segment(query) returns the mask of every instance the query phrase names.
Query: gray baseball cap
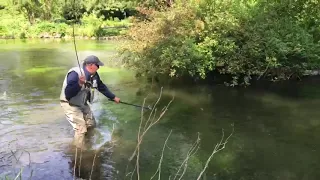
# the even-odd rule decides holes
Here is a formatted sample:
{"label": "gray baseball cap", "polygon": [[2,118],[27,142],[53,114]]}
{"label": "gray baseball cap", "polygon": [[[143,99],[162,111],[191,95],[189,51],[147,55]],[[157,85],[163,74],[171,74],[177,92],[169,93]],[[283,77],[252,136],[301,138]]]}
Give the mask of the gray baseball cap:
{"label": "gray baseball cap", "polygon": [[86,64],[96,64],[100,66],[104,66],[104,63],[101,62],[98,57],[94,56],[95,55],[91,55],[89,56],[88,56],[85,58],[83,63]]}

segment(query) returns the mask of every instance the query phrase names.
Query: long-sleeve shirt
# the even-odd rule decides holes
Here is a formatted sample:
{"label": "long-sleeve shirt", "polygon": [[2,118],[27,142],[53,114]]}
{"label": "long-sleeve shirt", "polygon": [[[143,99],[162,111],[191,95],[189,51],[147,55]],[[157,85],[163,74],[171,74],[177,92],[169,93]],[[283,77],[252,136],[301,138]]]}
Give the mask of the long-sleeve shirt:
{"label": "long-sleeve shirt", "polygon": [[[73,97],[77,95],[77,93],[81,90],[81,86],[79,84],[79,75],[75,72],[73,71],[69,73],[67,77],[67,86],[65,90],[66,99],[69,100]],[[93,76],[97,76],[95,78],[97,81],[97,90],[110,99],[114,99],[115,97],[115,96],[102,81],[98,73],[97,73]],[[84,69],[84,73],[87,81],[90,81],[91,76],[89,72],[85,69],[87,68],[82,68]]]}

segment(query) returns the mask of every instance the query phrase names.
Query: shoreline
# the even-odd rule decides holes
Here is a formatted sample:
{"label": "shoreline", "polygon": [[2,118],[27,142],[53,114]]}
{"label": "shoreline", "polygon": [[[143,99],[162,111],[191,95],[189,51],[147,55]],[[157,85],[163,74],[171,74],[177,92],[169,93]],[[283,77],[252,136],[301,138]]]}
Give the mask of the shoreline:
{"label": "shoreline", "polygon": [[[55,36],[48,36],[30,37],[23,38],[7,37],[2,37],[4,36],[0,37],[1,40],[26,40],[43,39],[48,39],[65,40],[71,40],[74,38],[71,36],[65,36],[61,37]],[[79,36],[75,36],[75,39],[82,40],[121,40],[126,39],[124,34],[119,36],[109,36],[97,37]]]}
{"label": "shoreline", "polygon": [[[68,35],[62,37],[50,35],[41,34],[43,35],[36,37],[21,38],[7,37],[0,36],[0,40],[4,40],[2,41],[9,40],[14,40],[23,41],[42,40],[47,41],[45,40],[52,41],[72,41],[73,39],[73,37]],[[126,35],[119,35],[117,36],[111,36],[97,37],[79,36],[75,36],[75,39],[78,40],[84,40],[95,41],[93,40],[100,41],[115,41],[124,40],[126,39]],[[298,78],[301,80],[300,78],[311,77],[315,77],[319,76],[320,78],[320,69],[308,69],[310,70],[305,70],[301,77]],[[287,81],[291,79],[286,79],[288,80],[279,80],[282,81]],[[278,80],[274,81],[277,82],[277,81]]]}

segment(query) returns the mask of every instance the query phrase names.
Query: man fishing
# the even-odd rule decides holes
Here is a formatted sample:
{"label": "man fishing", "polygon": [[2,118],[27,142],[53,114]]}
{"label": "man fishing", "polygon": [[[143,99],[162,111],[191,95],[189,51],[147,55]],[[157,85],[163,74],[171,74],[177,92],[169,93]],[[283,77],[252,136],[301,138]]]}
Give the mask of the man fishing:
{"label": "man fishing", "polygon": [[108,98],[118,103],[120,102],[120,98],[116,97],[107,87],[101,80],[97,71],[99,67],[105,65],[99,60],[100,59],[92,54],[84,59],[82,68],[76,67],[71,68],[67,73],[64,80],[60,96],[60,104],[63,109],[67,119],[72,126],[75,131],[74,138],[74,145],[79,148],[83,148],[85,135],[90,128],[94,128],[96,125],[95,119],[91,110],[87,102],[92,103],[94,96],[94,89],[96,89],[103,94]]}

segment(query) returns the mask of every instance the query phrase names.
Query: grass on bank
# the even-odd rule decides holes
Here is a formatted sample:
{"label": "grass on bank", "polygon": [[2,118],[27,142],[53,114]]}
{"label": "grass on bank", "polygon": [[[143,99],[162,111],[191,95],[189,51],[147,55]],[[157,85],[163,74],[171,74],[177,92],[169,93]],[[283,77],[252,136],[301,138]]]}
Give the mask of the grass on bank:
{"label": "grass on bank", "polygon": [[[37,20],[35,24],[31,25],[27,19],[23,15],[12,12],[8,10],[0,10],[0,38],[22,39],[31,38],[72,38],[73,29],[72,25],[68,22],[64,20],[58,19],[52,22],[48,21],[43,21]],[[120,36],[126,33],[127,29],[131,24],[129,19],[120,20],[116,18],[113,20],[103,20],[102,18],[98,18],[93,14],[85,14],[81,20],[81,24],[75,24],[75,36],[85,38],[95,38],[113,36]]]}

